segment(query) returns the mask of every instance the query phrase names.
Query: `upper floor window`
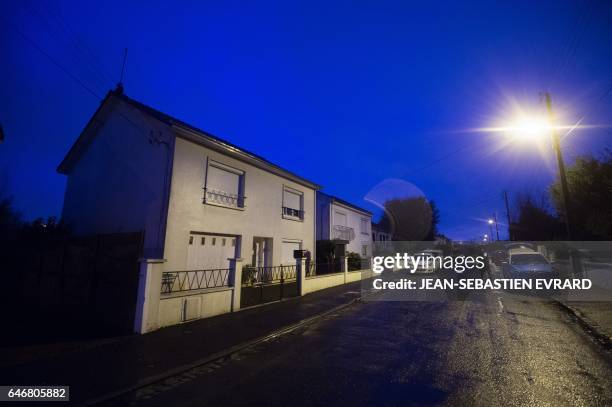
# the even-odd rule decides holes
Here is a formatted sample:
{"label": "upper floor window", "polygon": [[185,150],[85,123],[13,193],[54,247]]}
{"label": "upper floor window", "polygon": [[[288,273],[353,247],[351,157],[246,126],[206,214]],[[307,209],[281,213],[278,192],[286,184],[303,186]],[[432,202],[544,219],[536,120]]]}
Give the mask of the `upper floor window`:
{"label": "upper floor window", "polygon": [[361,218],[360,221],[360,230],[361,234],[369,235],[369,220],[366,218]]}
{"label": "upper floor window", "polygon": [[283,187],[282,214],[284,218],[294,219],[298,219],[303,220],[304,216],[303,205],[303,193],[288,187]]}
{"label": "upper floor window", "polygon": [[243,208],[245,199],[244,192],[244,171],[236,169],[214,161],[209,160],[206,174],[204,202],[205,203],[237,208]]}

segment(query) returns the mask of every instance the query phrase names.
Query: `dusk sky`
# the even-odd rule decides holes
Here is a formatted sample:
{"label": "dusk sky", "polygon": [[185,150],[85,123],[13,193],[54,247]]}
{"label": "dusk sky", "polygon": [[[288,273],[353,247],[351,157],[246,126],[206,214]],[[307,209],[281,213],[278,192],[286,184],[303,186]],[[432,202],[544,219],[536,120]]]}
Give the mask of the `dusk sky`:
{"label": "dusk sky", "polygon": [[501,223],[506,219],[502,193],[506,189],[512,197],[521,192],[544,193],[557,172],[551,146],[540,151],[531,144],[500,147],[504,137],[470,130],[495,124],[509,115],[514,102],[532,113],[543,109],[540,92],[549,91],[561,123],[598,125],[587,130],[578,130],[561,140],[567,162],[584,153],[600,154],[605,147],[612,148],[612,90],[612,8],[607,1],[493,2],[356,2],[198,2],[157,5],[152,2],[60,2],[17,1],[1,6],[0,43],[3,57],[0,117],[6,140],[0,146],[0,187],[2,195],[13,195],[15,207],[28,218],[61,214],[66,177],[55,172],[57,166],[99,104],[100,98],[118,82],[124,47],[129,49],[124,82],[126,95],[212,133],[324,186],[324,191],[370,209],[376,208],[363,199],[377,184],[389,179],[398,179],[414,185],[439,206],[442,232],[454,239],[470,239],[488,231],[485,220],[496,210]]}

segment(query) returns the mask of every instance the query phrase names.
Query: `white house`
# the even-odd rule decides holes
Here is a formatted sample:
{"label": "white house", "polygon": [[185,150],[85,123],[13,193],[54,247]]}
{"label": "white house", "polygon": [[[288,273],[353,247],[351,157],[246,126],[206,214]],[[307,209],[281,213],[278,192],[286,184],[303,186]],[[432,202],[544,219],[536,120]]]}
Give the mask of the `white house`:
{"label": "white house", "polygon": [[357,253],[363,258],[371,257],[372,253],[372,246],[371,227],[372,213],[366,210],[341,199],[321,192],[317,190],[317,207],[316,220],[317,240],[337,240],[346,242],[346,252],[352,252]]}
{"label": "white house", "polygon": [[[241,264],[265,267],[296,264],[292,251],[299,249],[315,252],[315,202],[318,185],[241,148],[127,97],[121,91],[112,91],[107,95],[58,168],[59,173],[67,175],[67,186],[62,217],[79,234],[144,231],[143,256],[156,266],[164,268],[159,281],[152,283],[142,276],[139,301],[148,302],[150,298],[143,298],[143,290],[153,290],[149,284],[161,284],[159,307],[146,311],[147,304],[139,304],[136,313],[148,312],[156,314],[155,318],[142,316],[154,321],[145,331],[186,320],[228,312],[234,309],[228,271],[231,259],[243,259]],[[187,287],[191,294],[202,292],[200,296],[182,298]]]}

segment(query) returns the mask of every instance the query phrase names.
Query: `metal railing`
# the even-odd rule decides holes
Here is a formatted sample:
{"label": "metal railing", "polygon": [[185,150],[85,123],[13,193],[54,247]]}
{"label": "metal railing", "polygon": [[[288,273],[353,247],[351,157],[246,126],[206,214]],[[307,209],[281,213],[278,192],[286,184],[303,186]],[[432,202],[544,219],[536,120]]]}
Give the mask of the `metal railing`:
{"label": "metal railing", "polygon": [[246,197],[242,195],[230,193],[224,191],[216,190],[208,188],[204,188],[204,203],[213,203],[226,206],[240,208],[244,207],[244,202]]}
{"label": "metal railing", "polygon": [[341,272],[341,267],[339,259],[334,262],[323,262],[315,264],[313,263],[310,264],[310,267],[307,267],[306,277],[309,277],[321,275],[332,274]]}
{"label": "metal railing", "polygon": [[187,271],[178,271],[164,272],[162,275],[161,294],[165,294],[203,289],[224,287],[228,286],[228,281],[230,269],[191,270]]}
{"label": "metal railing", "polygon": [[282,213],[284,216],[288,216],[295,217],[301,219],[303,219],[304,215],[304,212],[305,211],[287,207],[282,207]]}
{"label": "metal railing", "polygon": [[332,229],[332,239],[335,239],[351,241],[355,239],[355,232],[353,228],[345,226],[339,225],[334,225]]}
{"label": "metal railing", "polygon": [[294,265],[268,266],[257,267],[248,265],[243,267],[242,280],[242,285],[267,284],[296,280],[297,275],[296,266]]}

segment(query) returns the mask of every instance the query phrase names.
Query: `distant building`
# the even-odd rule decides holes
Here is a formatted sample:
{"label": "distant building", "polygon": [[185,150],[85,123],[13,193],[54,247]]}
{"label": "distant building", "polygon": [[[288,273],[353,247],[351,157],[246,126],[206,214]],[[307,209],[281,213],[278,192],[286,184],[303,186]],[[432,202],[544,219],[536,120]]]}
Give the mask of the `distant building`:
{"label": "distant building", "polygon": [[371,226],[372,230],[372,240],[375,242],[382,242],[391,241],[392,239],[392,233],[385,228],[378,224],[374,223],[373,222]]}
{"label": "distant building", "polygon": [[354,252],[359,254],[363,258],[371,257],[372,253],[371,225],[372,213],[369,211],[339,198],[317,191],[316,240],[330,240],[343,241],[346,246],[346,252]]}

